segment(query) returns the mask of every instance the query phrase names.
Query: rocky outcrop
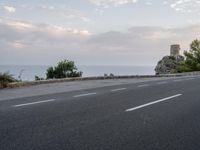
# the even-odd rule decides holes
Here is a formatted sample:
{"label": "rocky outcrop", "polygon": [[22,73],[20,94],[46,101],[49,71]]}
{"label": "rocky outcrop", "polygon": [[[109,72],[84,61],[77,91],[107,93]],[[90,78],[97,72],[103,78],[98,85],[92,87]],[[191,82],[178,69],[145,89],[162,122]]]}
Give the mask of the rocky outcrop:
{"label": "rocky outcrop", "polygon": [[176,56],[166,56],[162,58],[163,59],[159,61],[155,69],[156,74],[168,74],[177,73],[178,71],[178,69],[182,62],[184,62],[184,57],[180,55]]}

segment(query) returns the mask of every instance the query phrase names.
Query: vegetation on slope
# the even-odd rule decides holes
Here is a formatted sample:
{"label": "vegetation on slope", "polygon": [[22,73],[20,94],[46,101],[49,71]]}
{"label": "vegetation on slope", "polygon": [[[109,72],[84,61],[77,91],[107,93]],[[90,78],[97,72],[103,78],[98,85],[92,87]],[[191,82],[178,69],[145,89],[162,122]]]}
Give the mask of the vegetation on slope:
{"label": "vegetation on slope", "polygon": [[191,50],[187,51],[184,52],[185,60],[179,68],[179,70],[177,71],[182,72],[187,72],[196,71],[200,71],[200,40],[197,39],[193,41],[190,45],[190,49]]}
{"label": "vegetation on slope", "polygon": [[0,73],[0,88],[4,88],[7,87],[8,84],[14,82],[18,81],[13,77],[14,76],[8,73],[10,72],[5,72],[7,73]]}
{"label": "vegetation on slope", "polygon": [[155,69],[156,74],[163,74],[180,73],[187,72],[200,71],[200,40],[196,39],[190,44],[190,48],[188,51],[184,51],[184,57],[180,55],[176,56],[166,56],[162,58],[163,59],[159,61]]}

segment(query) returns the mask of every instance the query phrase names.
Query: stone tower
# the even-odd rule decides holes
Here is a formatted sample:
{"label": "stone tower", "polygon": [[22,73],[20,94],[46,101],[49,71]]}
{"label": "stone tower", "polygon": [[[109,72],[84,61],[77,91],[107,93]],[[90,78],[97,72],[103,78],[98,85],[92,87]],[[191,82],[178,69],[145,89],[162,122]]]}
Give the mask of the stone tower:
{"label": "stone tower", "polygon": [[178,44],[173,44],[175,45],[171,45],[170,50],[170,55],[172,56],[176,56],[180,55],[180,45]]}

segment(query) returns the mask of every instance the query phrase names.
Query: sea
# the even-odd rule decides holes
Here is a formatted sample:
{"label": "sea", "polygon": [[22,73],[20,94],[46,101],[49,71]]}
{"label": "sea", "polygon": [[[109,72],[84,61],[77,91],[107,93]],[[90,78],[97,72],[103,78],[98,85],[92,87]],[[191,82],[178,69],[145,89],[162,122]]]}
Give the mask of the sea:
{"label": "sea", "polygon": [[[155,74],[154,70],[154,66],[83,66],[79,65],[81,66],[77,66],[78,70],[83,72],[83,77],[98,76],[104,76],[104,74],[107,74],[108,75],[112,73],[112,74],[117,75],[151,75]],[[50,67],[48,66],[35,66],[17,65],[0,65],[0,71],[1,73],[8,72],[13,75],[14,78],[19,79],[25,81],[31,81],[35,80],[35,76],[38,76],[42,78],[46,78],[46,70]]]}

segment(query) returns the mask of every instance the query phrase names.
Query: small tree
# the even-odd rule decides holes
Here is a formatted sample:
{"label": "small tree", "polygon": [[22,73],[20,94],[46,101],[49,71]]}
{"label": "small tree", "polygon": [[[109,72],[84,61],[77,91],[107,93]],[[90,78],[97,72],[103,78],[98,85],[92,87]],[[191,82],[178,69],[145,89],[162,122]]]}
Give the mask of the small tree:
{"label": "small tree", "polygon": [[47,79],[53,79],[54,77],[54,68],[53,67],[49,67],[47,70],[47,71],[46,75]]}
{"label": "small tree", "polygon": [[14,82],[18,81],[12,76],[14,75],[12,75],[8,72],[4,73],[0,73],[0,88],[2,88],[7,87],[8,83]]}
{"label": "small tree", "polygon": [[189,51],[185,51],[184,53],[185,57],[186,58],[184,63],[180,66],[179,71],[182,72],[196,71],[200,71],[200,40],[197,40],[197,39],[193,41],[190,46],[190,50]]}
{"label": "small tree", "polygon": [[45,79],[36,75],[35,76],[35,81],[40,81]]}
{"label": "small tree", "polygon": [[56,65],[58,66],[48,68],[47,70],[46,77],[47,75],[47,79],[60,78],[75,77],[80,77],[82,76],[82,72],[80,72],[76,69],[78,68],[76,67],[74,62],[73,61],[65,60],[60,62]]}

